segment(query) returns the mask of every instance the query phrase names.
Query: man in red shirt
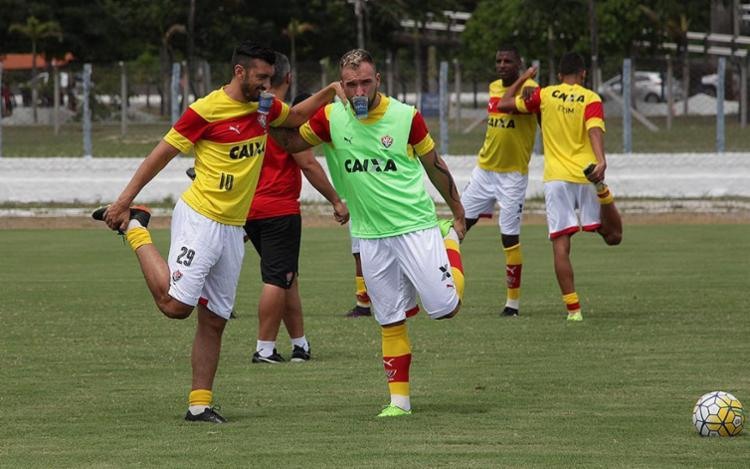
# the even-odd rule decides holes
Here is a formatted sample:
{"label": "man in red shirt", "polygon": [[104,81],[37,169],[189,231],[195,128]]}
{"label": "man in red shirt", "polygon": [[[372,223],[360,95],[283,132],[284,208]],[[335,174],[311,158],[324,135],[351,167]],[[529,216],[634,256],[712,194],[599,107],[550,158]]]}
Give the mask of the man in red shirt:
{"label": "man in red shirt", "polygon": [[[310,347],[304,333],[302,311],[297,282],[301,232],[301,223],[299,199],[301,190],[301,171],[316,189],[332,204],[335,213],[346,214],[346,218],[337,218],[338,222],[345,223],[348,218],[348,210],[330,183],[325,173],[310,149],[290,155],[269,136],[260,178],[244,229],[260,257],[263,285],[258,308],[259,324],[256,351],[252,358],[252,363],[279,363],[285,360],[276,350],[276,340],[282,319],[292,342],[291,362],[303,362],[310,359]],[[276,52],[275,72],[271,80],[271,92],[281,100],[286,94],[290,85],[290,65],[286,56]],[[307,96],[298,96],[294,102],[303,100]]]}

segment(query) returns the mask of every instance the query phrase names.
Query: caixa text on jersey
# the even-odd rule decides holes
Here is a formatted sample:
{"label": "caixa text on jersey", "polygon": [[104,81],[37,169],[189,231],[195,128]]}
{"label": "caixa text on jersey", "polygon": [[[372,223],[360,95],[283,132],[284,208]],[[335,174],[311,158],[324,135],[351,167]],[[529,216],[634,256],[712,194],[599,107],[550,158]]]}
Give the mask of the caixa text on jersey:
{"label": "caixa text on jersey", "polygon": [[253,157],[263,155],[265,151],[265,141],[251,141],[246,143],[232,147],[229,152],[229,157],[232,159],[239,159]]}

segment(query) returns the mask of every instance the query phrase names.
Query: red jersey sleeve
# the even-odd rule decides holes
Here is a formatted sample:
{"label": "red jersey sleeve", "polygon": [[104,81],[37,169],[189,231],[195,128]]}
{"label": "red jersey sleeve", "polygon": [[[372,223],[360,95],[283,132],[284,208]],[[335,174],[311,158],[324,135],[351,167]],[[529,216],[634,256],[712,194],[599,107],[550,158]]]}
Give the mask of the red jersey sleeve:
{"label": "red jersey sleeve", "polygon": [[188,108],[175,124],[173,129],[193,144],[199,139],[208,125],[208,122],[195,111],[192,108]]}
{"label": "red jersey sleeve", "polygon": [[586,122],[590,119],[595,118],[604,119],[603,107],[601,101],[596,101],[588,104],[585,108],[584,114]]}
{"label": "red jersey sleeve", "polygon": [[540,111],[541,99],[541,88],[537,87],[529,98],[523,100],[527,112],[532,113],[537,113]]}
{"label": "red jersey sleeve", "polygon": [[317,111],[308,122],[310,130],[323,142],[331,142],[330,123],[325,110],[327,108],[324,106]]}
{"label": "red jersey sleeve", "polygon": [[409,137],[408,143],[413,146],[417,145],[425,139],[429,134],[426,124],[421,113],[417,111],[412,118],[412,122]]}

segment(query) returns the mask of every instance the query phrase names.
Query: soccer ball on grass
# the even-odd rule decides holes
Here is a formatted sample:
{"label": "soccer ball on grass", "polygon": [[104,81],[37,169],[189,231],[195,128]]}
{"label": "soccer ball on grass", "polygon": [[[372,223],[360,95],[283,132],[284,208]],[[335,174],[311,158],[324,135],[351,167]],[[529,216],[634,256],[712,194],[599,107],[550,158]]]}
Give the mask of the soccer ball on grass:
{"label": "soccer ball on grass", "polygon": [[741,433],[743,428],[745,419],[743,406],[739,400],[733,395],[729,393],[721,391],[715,391],[703,395],[698,400],[694,407],[692,420],[696,429],[701,436],[735,436]]}

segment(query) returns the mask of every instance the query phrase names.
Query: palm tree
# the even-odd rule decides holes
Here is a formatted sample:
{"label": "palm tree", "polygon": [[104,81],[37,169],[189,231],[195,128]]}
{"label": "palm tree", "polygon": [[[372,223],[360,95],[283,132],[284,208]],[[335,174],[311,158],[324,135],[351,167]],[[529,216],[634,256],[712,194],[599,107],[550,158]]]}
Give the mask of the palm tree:
{"label": "palm tree", "polygon": [[292,99],[297,95],[296,54],[296,36],[308,31],[311,31],[315,29],[314,25],[292,18],[285,29],[282,32],[290,38],[290,51],[291,79],[291,95]]}
{"label": "palm tree", "polygon": [[15,23],[10,26],[9,31],[11,33],[16,32],[25,36],[31,40],[32,46],[32,106],[34,123],[38,121],[37,114],[37,81],[36,77],[37,73],[36,61],[37,53],[37,44],[40,40],[53,37],[61,41],[62,39],[62,31],[59,23],[53,20],[42,22],[33,16],[27,17],[26,24]]}

